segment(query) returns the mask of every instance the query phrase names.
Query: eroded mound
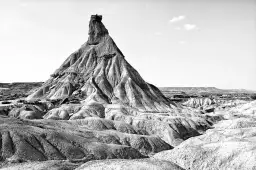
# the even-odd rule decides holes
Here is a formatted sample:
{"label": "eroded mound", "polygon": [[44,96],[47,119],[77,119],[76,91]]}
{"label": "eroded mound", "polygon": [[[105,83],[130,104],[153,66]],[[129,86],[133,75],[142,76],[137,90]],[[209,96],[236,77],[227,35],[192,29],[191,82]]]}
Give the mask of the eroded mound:
{"label": "eroded mound", "polygon": [[186,169],[196,170],[199,169],[214,169],[218,170],[231,169],[252,170],[256,168],[256,140],[255,136],[256,130],[255,123],[256,119],[252,118],[237,118],[230,120],[224,120],[217,124],[214,129],[207,130],[205,134],[197,137],[191,138],[187,140],[172,150],[166,151],[161,152],[155,155],[154,154],[154,158],[164,160],[171,161]]}
{"label": "eroded mound", "polygon": [[216,103],[216,100],[211,98],[192,98],[187,101],[182,104],[189,107],[196,108],[200,107],[204,108],[208,106],[213,105]]}
{"label": "eroded mound", "polygon": [[208,121],[206,117],[202,115],[198,115],[192,112],[189,114],[185,112],[183,115],[180,113],[137,113],[137,115],[133,114],[128,115],[124,113],[127,113],[122,108],[123,112],[117,111],[115,109],[111,110],[107,110],[105,118],[117,121],[121,121],[131,125],[137,128],[145,131],[151,135],[156,135],[166,142],[173,146],[177,146],[178,145],[185,140],[191,137],[200,135],[207,129],[212,128]]}
{"label": "eroded mound", "polygon": [[13,118],[1,117],[0,122],[1,155],[1,161],[12,162],[37,161],[56,160],[68,160],[85,161],[100,159],[115,159],[113,158],[125,159],[144,158],[148,155],[156,153],[163,150],[172,149],[171,146],[156,136],[150,136],[130,125],[124,123],[98,118],[89,118],[81,120],[64,120],[60,121],[50,120],[21,120]]}

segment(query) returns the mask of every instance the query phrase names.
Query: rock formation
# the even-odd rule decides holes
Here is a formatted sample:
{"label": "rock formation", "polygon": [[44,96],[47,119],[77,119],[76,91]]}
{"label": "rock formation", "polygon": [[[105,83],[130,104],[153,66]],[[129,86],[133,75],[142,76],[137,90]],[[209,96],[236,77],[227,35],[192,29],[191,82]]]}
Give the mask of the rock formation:
{"label": "rock formation", "polygon": [[89,25],[89,37],[86,43],[81,46],[78,50],[70,55],[65,61],[37,91],[27,97],[28,100],[39,99],[63,99],[78,94],[82,95],[82,100],[87,103],[92,101],[103,104],[107,104],[118,103],[141,111],[168,112],[173,104],[162,94],[158,88],[144,81],[137,71],[126,61],[124,56],[110,36],[107,30],[101,21],[103,16],[96,15],[92,15]]}

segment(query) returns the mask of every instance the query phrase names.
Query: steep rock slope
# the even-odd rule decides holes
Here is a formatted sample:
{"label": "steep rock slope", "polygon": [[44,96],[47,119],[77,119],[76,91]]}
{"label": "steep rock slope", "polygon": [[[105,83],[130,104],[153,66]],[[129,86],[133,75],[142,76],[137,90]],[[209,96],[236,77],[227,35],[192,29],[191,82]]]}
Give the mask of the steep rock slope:
{"label": "steep rock slope", "polygon": [[84,44],[75,52],[70,55],[65,61],[37,91],[27,97],[28,100],[49,98],[47,99],[62,99],[70,96],[73,94],[81,94],[83,100],[87,102],[94,101],[104,104],[118,103],[121,104],[138,109],[140,111],[147,111],[166,112],[170,110],[171,103],[160,91],[159,89],[152,85],[145,82],[139,74],[125,59],[123,54],[118,48],[113,40],[109,35],[107,30],[101,21],[103,17],[96,15],[92,15],[89,25],[89,36],[88,41]]}

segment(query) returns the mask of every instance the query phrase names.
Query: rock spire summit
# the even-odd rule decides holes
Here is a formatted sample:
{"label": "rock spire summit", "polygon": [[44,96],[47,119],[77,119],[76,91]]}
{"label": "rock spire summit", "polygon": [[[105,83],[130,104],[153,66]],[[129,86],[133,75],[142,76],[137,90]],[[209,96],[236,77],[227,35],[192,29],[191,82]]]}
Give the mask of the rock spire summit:
{"label": "rock spire summit", "polygon": [[88,43],[92,45],[98,44],[105,35],[108,35],[108,31],[105,27],[103,23],[101,22],[102,20],[102,15],[97,15],[97,14],[95,15],[91,15],[91,18],[89,24],[89,31],[88,35],[89,33]]}

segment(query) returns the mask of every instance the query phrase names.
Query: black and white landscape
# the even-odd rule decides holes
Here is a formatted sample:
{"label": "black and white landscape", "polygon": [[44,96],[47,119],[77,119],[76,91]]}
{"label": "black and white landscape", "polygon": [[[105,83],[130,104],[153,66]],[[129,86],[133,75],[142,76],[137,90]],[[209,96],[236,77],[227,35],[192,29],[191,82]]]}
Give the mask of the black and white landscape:
{"label": "black and white landscape", "polygon": [[[110,30],[103,25],[105,15],[91,14],[89,22],[88,40],[69,56],[65,60],[44,82],[30,82],[0,83],[0,169],[30,169],[41,170],[45,169],[110,170],[115,169],[126,170],[141,169],[158,170],[225,170],[229,169],[250,170],[256,169],[256,92],[252,90],[238,89],[222,89],[214,87],[166,87],[158,87],[147,82],[136,69],[129,62],[129,56],[125,56],[110,35]],[[170,77],[161,77],[168,80],[174,73],[170,73]],[[171,21],[183,19],[185,17],[179,17]],[[162,45],[155,45],[159,49]],[[136,42],[136,37],[132,37]]]}

